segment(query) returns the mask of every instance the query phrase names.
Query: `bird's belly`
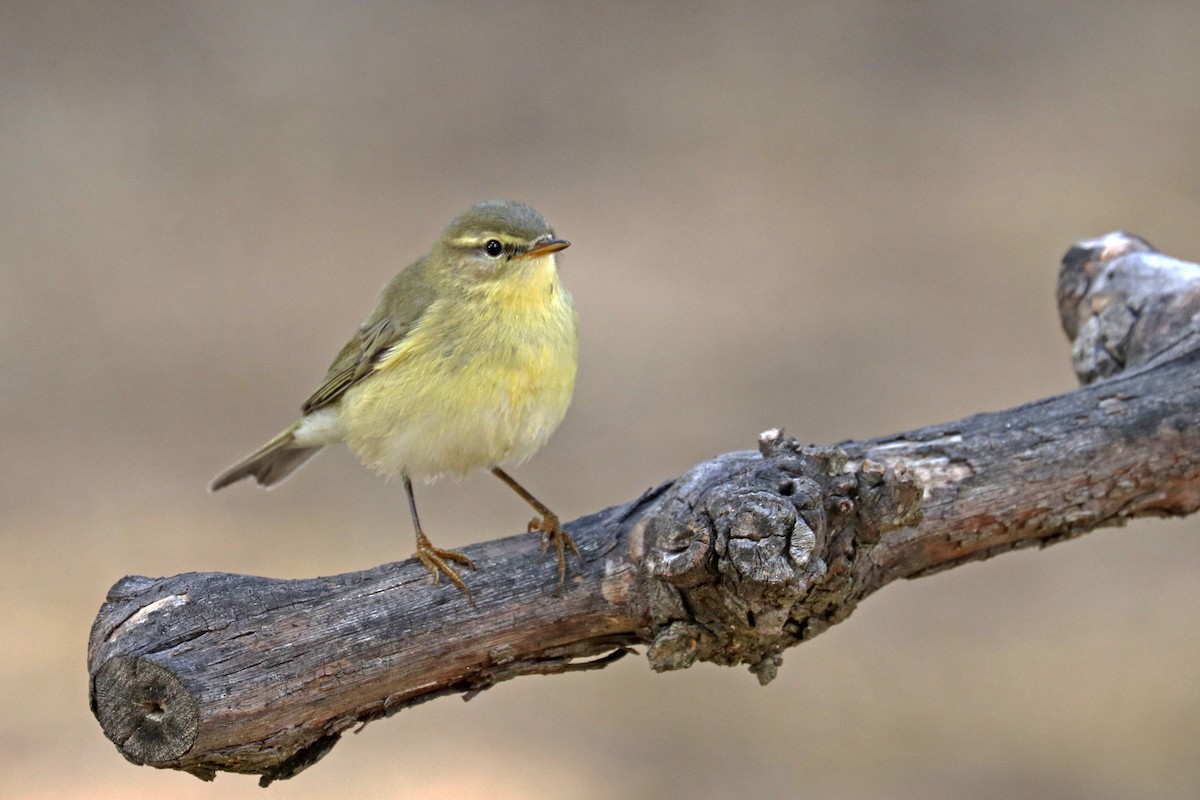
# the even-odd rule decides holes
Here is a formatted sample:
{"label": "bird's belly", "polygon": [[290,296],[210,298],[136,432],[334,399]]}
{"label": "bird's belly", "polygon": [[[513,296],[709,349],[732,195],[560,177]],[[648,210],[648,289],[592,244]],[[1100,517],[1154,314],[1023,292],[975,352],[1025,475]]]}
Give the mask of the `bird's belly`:
{"label": "bird's belly", "polygon": [[347,392],[342,401],[340,417],[348,446],[366,465],[383,474],[403,473],[432,479],[447,474],[462,476],[477,468],[521,463],[539,449],[562,420],[572,397],[575,372],[574,340],[565,336],[540,342],[494,341],[472,352],[439,353],[415,340],[407,356],[403,353]]}

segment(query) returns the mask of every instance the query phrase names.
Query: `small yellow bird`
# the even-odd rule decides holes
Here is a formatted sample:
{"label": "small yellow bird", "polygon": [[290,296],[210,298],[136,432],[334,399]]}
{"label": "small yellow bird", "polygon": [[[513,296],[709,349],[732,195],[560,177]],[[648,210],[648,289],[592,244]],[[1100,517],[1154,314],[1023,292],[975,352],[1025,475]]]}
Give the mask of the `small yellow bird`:
{"label": "small yellow bird", "polygon": [[542,446],[564,418],[572,396],[578,359],[578,320],[570,295],[560,284],[555,255],[570,244],[556,237],[539,213],[525,204],[508,201],[488,201],[473,206],[450,223],[429,253],[398,273],[382,290],[377,307],[336,357],[323,383],[302,406],[303,416],[260,449],[218,475],[209,487],[212,492],[249,476],[266,488],[280,483],[325,445],[344,441],[366,466],[385,476],[402,476],[416,533],[416,555],[438,580],[443,573],[470,598],[470,591],[449,561],[476,569],[463,553],[435,548],[421,528],[410,478],[461,475],[487,467],[539,513],[528,528],[543,533],[543,552],[552,542],[557,553],[559,587],[565,579],[567,549],[580,553],[555,514],[513,479],[502,467],[521,464]]}

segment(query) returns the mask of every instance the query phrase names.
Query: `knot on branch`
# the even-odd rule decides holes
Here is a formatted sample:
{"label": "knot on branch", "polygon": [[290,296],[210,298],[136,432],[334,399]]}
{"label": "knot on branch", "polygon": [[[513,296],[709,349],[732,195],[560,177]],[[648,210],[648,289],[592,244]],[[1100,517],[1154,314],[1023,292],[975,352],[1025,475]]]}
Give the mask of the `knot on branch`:
{"label": "knot on branch", "polygon": [[919,521],[921,488],[915,476],[866,461],[848,470],[848,457],[837,448],[803,447],[774,429],[760,437],[760,455],[737,454],[741,461],[732,469],[721,459],[701,465],[681,478],[663,500],[660,513],[647,522],[651,548],[647,561],[654,636],[648,655],[655,670],[683,669],[699,659],[726,665],[746,663],[764,684],[775,676],[782,649],[814,635],[848,615],[856,601],[853,590],[853,562],[887,530]]}
{"label": "knot on branch", "polygon": [[1200,312],[1200,266],[1164,255],[1142,238],[1126,232],[1115,232],[1074,244],[1063,257],[1058,282],[1058,303],[1063,328],[1072,341],[1072,362],[1079,381],[1085,385],[1116,374],[1134,366],[1142,366],[1190,341],[1195,335],[1195,318]]}

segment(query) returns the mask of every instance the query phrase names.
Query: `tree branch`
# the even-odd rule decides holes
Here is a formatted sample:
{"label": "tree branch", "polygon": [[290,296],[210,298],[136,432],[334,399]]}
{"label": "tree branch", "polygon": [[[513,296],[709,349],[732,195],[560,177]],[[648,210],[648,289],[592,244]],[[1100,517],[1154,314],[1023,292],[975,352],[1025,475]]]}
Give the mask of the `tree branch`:
{"label": "tree branch", "polygon": [[860,600],[895,579],[916,577],[1017,548],[1054,543],[1137,516],[1191,514],[1200,506],[1200,347],[1200,267],[1160,255],[1138,237],[1119,233],[1077,244],[1064,257],[1057,296],[1082,389],[1018,407],[883,438],[806,448],[772,430],[760,436],[759,450],[721,455],[629,502],[567,525],[583,556],[558,594],[553,559],[539,559],[537,536],[516,536],[465,548],[481,571],[471,574],[475,606],[451,585],[432,586],[425,568],[412,560],[334,577],[284,581],[243,575],[192,573],[159,579],[127,576],[112,588],[93,626],[89,647],[92,707],[106,734],[129,760],[212,778],[218,770],[261,774],[261,784],[293,776],[322,757],[347,729],[445,694],[473,694],[512,677],[603,667],[643,643],[654,670],[683,669],[698,660],[746,665],[765,683],[775,676],[783,651],[848,617]]}

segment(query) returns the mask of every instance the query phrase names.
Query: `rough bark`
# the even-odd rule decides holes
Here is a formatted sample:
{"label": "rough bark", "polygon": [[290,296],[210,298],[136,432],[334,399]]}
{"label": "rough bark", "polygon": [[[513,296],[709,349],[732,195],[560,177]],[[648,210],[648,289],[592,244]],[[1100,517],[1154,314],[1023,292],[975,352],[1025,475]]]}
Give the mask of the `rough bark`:
{"label": "rough bark", "polygon": [[346,729],[445,694],[478,692],[511,677],[602,667],[643,644],[654,670],[683,669],[698,660],[747,665],[764,684],[776,674],[783,650],[848,617],[860,600],[895,579],[916,577],[1020,547],[1057,542],[1137,516],[1190,514],[1200,508],[1200,360],[1196,315],[1200,307],[1200,267],[1160,255],[1138,237],[1120,233],[1077,244],[1065,256],[1059,279],[1059,306],[1083,388],[1022,406],[873,440],[806,448],[772,430],[760,436],[759,450],[720,455],[633,500],[568,524],[583,557],[557,592],[554,558],[540,559],[536,536],[518,536],[465,548],[480,570],[470,575],[474,606],[452,585],[433,586],[422,565],[412,560],[333,577],[286,581],[230,574],[192,573],[159,579],[129,576],[113,586],[95,622],[89,645],[92,708],[107,735],[133,763],[180,769],[209,780],[220,770],[261,774],[261,783],[293,776],[322,757]]}

